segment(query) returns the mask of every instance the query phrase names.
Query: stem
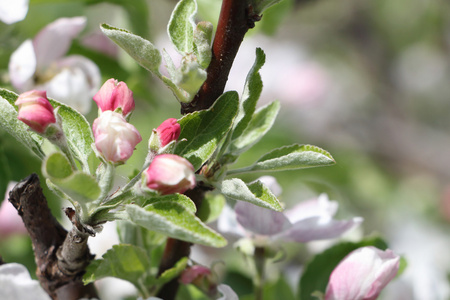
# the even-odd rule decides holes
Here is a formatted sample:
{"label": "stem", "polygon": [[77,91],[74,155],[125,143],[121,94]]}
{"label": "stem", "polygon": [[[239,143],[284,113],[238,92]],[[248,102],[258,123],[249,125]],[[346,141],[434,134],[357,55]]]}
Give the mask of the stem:
{"label": "stem", "polygon": [[189,103],[182,103],[181,113],[184,114],[208,108],[212,106],[217,98],[223,93],[232,65],[239,48],[248,29],[253,28],[256,21],[260,20],[260,16],[254,15],[250,0],[223,0],[222,5],[212,49],[212,56],[210,64],[207,69],[207,78],[193,100]]}
{"label": "stem", "polygon": [[[9,200],[17,210],[23,221],[32,241],[37,267],[36,273],[42,286],[53,299],[73,300],[83,298],[89,298],[98,297],[96,292],[92,285],[85,286],[82,281],[82,276],[85,268],[92,258],[86,245],[78,242],[72,233],[67,234],[66,230],[58,223],[51,213],[41,189],[39,179],[36,174],[32,174],[17,184],[9,194]],[[71,255],[66,255],[68,250]]]}
{"label": "stem", "polygon": [[255,247],[254,256],[255,270],[256,272],[254,280],[255,290],[255,300],[262,300],[263,298],[263,290],[265,278],[265,248],[263,247]]}

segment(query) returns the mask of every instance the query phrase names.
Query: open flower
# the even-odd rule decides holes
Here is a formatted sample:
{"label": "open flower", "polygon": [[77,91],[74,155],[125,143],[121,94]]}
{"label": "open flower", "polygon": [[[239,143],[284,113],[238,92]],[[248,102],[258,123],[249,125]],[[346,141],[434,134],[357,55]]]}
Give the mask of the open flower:
{"label": "open flower", "polygon": [[194,169],[191,163],[184,158],[173,154],[163,154],[155,156],[155,157],[145,172],[146,186],[151,189],[159,192],[163,195],[177,193],[182,193],[189,189],[192,189],[196,183]]}
{"label": "open flower", "polygon": [[260,240],[279,240],[300,242],[304,243],[316,240],[320,240],[336,238],[351,229],[359,225],[364,220],[360,217],[355,217],[348,220],[336,220],[332,218],[337,211],[338,205],[335,201],[329,201],[327,194],[321,194],[318,198],[303,202],[284,212],[278,212],[264,208],[242,201],[237,202],[233,210],[226,206],[220,217],[218,225],[219,230],[244,237],[248,236]]}
{"label": "open flower", "polygon": [[113,111],[120,108],[123,116],[127,116],[129,114],[134,110],[135,106],[134,98],[133,97],[133,93],[123,81],[119,82],[112,78],[105,82],[98,92],[93,96],[93,99],[97,104],[100,110],[103,112],[108,110]]}
{"label": "open flower", "polygon": [[29,0],[13,0],[15,1],[7,0],[0,0],[0,21],[1,21],[7,24],[12,24],[18,22],[22,20],[26,17],[28,10],[29,4]]}
{"label": "open flower", "polygon": [[106,111],[93,121],[93,129],[96,148],[103,156],[107,161],[118,163],[122,163],[129,159],[133,153],[135,146],[143,139],[135,127],[127,122],[123,116],[112,111]]}
{"label": "open flower", "polygon": [[385,251],[370,246],[360,248],[355,250],[345,257],[333,271],[330,276],[329,282],[326,291],[325,300],[375,300],[381,291],[395,276],[398,273],[400,257],[388,249]]}
{"label": "open flower", "polygon": [[0,299],[16,300],[29,299],[31,298],[35,300],[50,300],[50,298],[42,288],[37,280],[32,280],[28,271],[24,266],[16,263],[9,263],[0,266]]}
{"label": "open flower", "polygon": [[92,97],[96,92],[100,85],[100,73],[98,67],[90,60],[84,57],[78,55],[64,56],[69,49],[72,41],[84,28],[86,23],[86,17],[76,17],[72,18],[61,18],[50,24],[40,31],[36,37],[32,40],[27,40],[12,54],[9,64],[9,73],[12,85],[20,92],[22,92],[33,89],[46,90],[48,96],[70,105],[82,113],[86,113],[90,111]]}
{"label": "open flower", "polygon": [[18,119],[27,124],[30,128],[39,133],[44,133],[47,127],[51,124],[56,122],[54,111],[52,106],[48,100],[45,91],[33,90],[20,94],[15,103],[18,107]]}

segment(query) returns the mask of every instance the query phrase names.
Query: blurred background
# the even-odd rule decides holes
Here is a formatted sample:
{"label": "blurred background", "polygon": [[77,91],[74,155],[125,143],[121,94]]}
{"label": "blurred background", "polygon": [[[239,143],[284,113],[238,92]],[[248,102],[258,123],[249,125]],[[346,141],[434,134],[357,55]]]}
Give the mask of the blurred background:
{"label": "blurred background", "polygon": [[[261,21],[250,31],[243,42],[230,75],[227,90],[242,91],[246,75],[254,60],[256,46],[266,52],[266,63],[261,72],[264,88],[259,104],[264,104],[277,99],[281,102],[281,110],[275,125],[265,138],[239,159],[235,167],[248,165],[273,148],[295,143],[316,145],[329,151],[338,163],[331,167],[273,173],[283,190],[281,200],[289,207],[325,192],[330,198],[339,202],[338,219],[361,215],[365,220],[360,229],[347,238],[354,239],[379,233],[388,243],[390,248],[407,259],[408,267],[402,276],[390,284],[379,299],[449,300],[450,242],[450,2],[446,0],[340,0],[284,0],[265,12]],[[12,53],[27,39],[31,39],[48,24],[61,17],[87,16],[87,26],[73,42],[67,54],[79,54],[92,60],[100,69],[102,82],[111,77],[126,82],[135,94],[137,108],[131,120],[146,141],[152,129],[169,117],[179,118],[179,105],[170,91],[113,44],[101,36],[98,25],[105,22],[117,27],[125,28],[152,41],[160,49],[164,48],[176,59],[167,37],[166,28],[171,12],[177,1],[161,0],[106,1],[88,0],[69,1],[55,0],[31,0],[25,20],[9,25],[0,22],[0,86],[13,90],[8,72],[8,66]],[[21,180],[33,172],[40,172],[40,162],[0,127],[0,194],[4,194],[8,182]],[[24,263],[33,271],[33,259],[30,243],[27,236],[0,231],[0,253],[5,261]],[[326,247],[322,242],[309,245],[290,245],[291,263],[301,265],[312,254]],[[198,19],[217,23],[221,0],[198,0]],[[123,179],[140,167],[146,152],[146,143],[141,143],[128,163],[119,169]],[[61,217],[60,203],[46,190],[56,216]],[[250,280],[238,262],[230,265],[246,280]],[[91,123],[98,113],[94,104],[86,116]],[[298,272],[287,273],[287,281],[298,282]],[[255,180],[262,173],[241,177],[248,181]],[[227,255],[219,251],[219,260]],[[199,253],[205,254],[208,250],[200,249]]]}

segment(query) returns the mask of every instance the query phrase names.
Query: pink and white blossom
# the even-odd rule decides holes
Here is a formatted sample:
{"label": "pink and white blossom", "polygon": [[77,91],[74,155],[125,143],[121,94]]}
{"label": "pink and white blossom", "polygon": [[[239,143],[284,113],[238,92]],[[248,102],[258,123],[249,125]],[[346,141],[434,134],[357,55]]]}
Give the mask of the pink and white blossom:
{"label": "pink and white blossom", "polygon": [[39,133],[44,133],[48,126],[56,122],[54,111],[52,106],[48,100],[45,91],[33,90],[20,94],[15,103],[18,107],[18,119],[25,123],[33,130]]}
{"label": "pink and white blossom", "polygon": [[96,148],[103,156],[107,161],[118,163],[122,163],[129,159],[133,153],[135,147],[142,139],[141,135],[134,126],[128,123],[122,115],[111,111],[106,111],[93,121],[93,129]]}
{"label": "pink and white blossom", "polygon": [[391,250],[388,249],[384,251],[370,246],[357,249],[347,255],[331,273],[325,296],[325,300],[375,300],[378,296],[383,288],[394,278],[398,271],[399,267],[400,257]]}
{"label": "pink and white blossom", "polygon": [[155,157],[145,172],[146,186],[151,189],[159,192],[163,195],[177,193],[182,193],[189,189],[194,188],[196,183],[195,176],[195,171],[191,163],[184,158],[173,154],[162,154]]}
{"label": "pink and white blossom", "polygon": [[110,110],[111,111],[115,111],[120,108],[124,117],[130,114],[134,110],[135,106],[134,98],[133,97],[133,93],[123,81],[119,82],[115,79],[111,78],[105,82],[98,92],[93,96],[93,99],[97,104],[100,110],[103,112]]}
{"label": "pink and white blossom", "polygon": [[12,85],[20,92],[35,89],[46,90],[49,97],[70,105],[82,113],[86,113],[90,111],[92,97],[100,86],[100,72],[98,68],[91,60],[79,55],[64,56],[70,48],[72,41],[86,26],[86,17],[75,17],[73,18],[61,18],[48,25],[38,33],[33,40],[26,40],[11,56],[9,64],[9,73]]}
{"label": "pink and white blossom", "polygon": [[12,24],[23,20],[26,16],[28,11],[29,5],[29,0],[0,0],[0,21],[1,21],[7,24]]}
{"label": "pink and white blossom", "polygon": [[180,124],[177,123],[177,119],[173,118],[170,118],[162,122],[160,126],[156,129],[160,143],[160,147],[163,147],[173,141],[176,141],[179,137],[181,130]]}
{"label": "pink and white blossom", "polygon": [[49,300],[51,299],[48,295],[40,285],[38,281],[31,278],[29,273],[25,266],[21,265],[17,263],[10,263],[6,264],[0,265],[0,299],[17,300],[27,299],[40,300]]}
{"label": "pink and white blossom", "polygon": [[220,231],[244,237],[250,237],[259,240],[279,240],[300,242],[304,243],[312,241],[330,239],[339,237],[344,233],[358,226],[364,220],[360,217],[355,217],[348,220],[335,220],[333,217],[337,210],[338,204],[334,201],[329,201],[327,194],[321,194],[318,198],[309,200],[298,204],[294,207],[283,212],[278,212],[257,206],[247,202],[241,201],[237,201],[233,211],[230,207],[225,207],[218,221],[218,227]]}

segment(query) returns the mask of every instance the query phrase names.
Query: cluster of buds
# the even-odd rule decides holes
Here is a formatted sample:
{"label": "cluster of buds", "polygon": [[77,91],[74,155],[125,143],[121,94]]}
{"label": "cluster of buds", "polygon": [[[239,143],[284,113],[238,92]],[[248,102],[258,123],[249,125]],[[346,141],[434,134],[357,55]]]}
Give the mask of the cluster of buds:
{"label": "cluster of buds", "polygon": [[127,121],[135,107],[132,91],[127,87],[126,83],[118,81],[114,79],[110,79],[105,82],[101,88],[93,98],[99,108],[99,117],[93,121],[93,129],[95,145],[100,154],[109,162],[116,163],[123,163],[130,158],[137,144],[143,139],[135,127],[129,123]]}

